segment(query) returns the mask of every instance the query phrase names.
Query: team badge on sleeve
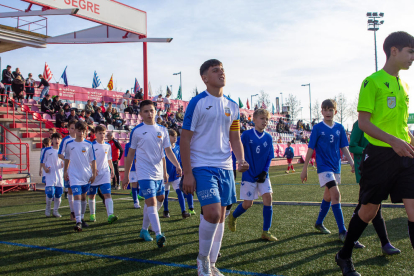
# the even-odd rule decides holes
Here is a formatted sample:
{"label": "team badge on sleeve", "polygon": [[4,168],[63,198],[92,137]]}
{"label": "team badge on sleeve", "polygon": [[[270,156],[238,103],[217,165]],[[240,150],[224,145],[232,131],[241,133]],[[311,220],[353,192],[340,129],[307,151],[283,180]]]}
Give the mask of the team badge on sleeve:
{"label": "team badge on sleeve", "polygon": [[395,108],[396,106],[396,98],[395,96],[393,97],[388,97],[387,100],[387,106],[391,109]]}
{"label": "team badge on sleeve", "polygon": [[158,138],[162,138],[162,136],[161,132],[157,132],[157,136]]}
{"label": "team badge on sleeve", "polygon": [[224,110],[225,110],[225,114],[228,118],[231,114],[231,112],[229,107],[225,107]]}

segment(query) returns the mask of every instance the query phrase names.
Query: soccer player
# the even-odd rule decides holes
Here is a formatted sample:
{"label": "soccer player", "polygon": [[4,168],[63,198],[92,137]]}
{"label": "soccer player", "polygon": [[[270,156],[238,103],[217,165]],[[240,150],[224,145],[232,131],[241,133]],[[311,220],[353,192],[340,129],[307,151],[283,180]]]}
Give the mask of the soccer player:
{"label": "soccer player", "polygon": [[45,215],[50,218],[51,208],[51,204],[53,197],[54,199],[53,217],[61,217],[58,211],[58,209],[61,203],[61,197],[63,193],[63,188],[64,184],[63,177],[63,162],[58,156],[58,152],[59,146],[61,142],[62,137],[60,133],[55,133],[51,135],[52,143],[52,147],[45,148],[42,154],[41,161],[41,167],[44,171],[45,181],[46,185],[45,189],[46,197],[46,206]]}
{"label": "soccer player", "polygon": [[94,182],[96,175],[96,161],[93,144],[85,139],[86,137],[87,126],[86,122],[81,121],[76,123],[75,127],[76,131],[76,138],[66,144],[65,155],[64,178],[69,181],[74,196],[73,209],[75,215],[76,223],[74,230],[78,232],[82,231],[83,228],[88,227],[84,219],[87,203],[86,198],[90,183]]}
{"label": "soccer player", "polygon": [[[43,148],[41,149],[40,158],[40,162],[43,155],[44,150],[49,147],[51,146],[51,139],[49,138],[45,138],[42,140],[42,144]],[[39,176],[43,177],[42,178],[42,183],[46,183],[45,174],[44,170],[43,169],[41,165],[39,168]]]}
{"label": "soccer player", "polygon": [[294,168],[292,164],[292,161],[294,157],[294,150],[292,146],[291,148],[291,142],[288,142],[287,145],[287,149],[286,147],[285,152],[283,156],[284,157],[286,156],[288,164],[288,167],[286,172],[288,175],[290,167],[292,170],[292,172],[295,172]]}
{"label": "soccer player", "polygon": [[374,219],[379,209],[381,202],[390,196],[393,203],[404,203],[408,219],[409,237],[414,248],[414,191],[413,187],[414,177],[414,138],[407,127],[409,99],[408,88],[406,83],[399,78],[399,71],[408,70],[414,60],[414,37],[406,32],[393,32],[384,40],[383,49],[386,55],[386,62],[383,69],[366,78],[361,85],[358,104],[358,123],[369,143],[363,152],[364,158],[361,165],[362,173],[360,184],[359,202],[361,203],[361,208],[350,220],[348,233],[343,247],[334,258],[345,276],[356,276],[360,275],[353,266],[352,257],[353,244],[362,234],[370,221]]}
{"label": "soccer player", "polygon": [[102,124],[95,127],[96,140],[92,141],[95,157],[96,157],[97,173],[96,177],[94,181],[90,186],[88,194],[89,198],[90,221],[94,222],[96,221],[95,208],[96,208],[95,199],[97,192],[98,188],[102,193],[104,197],[108,218],[108,223],[111,224],[119,218],[113,214],[113,201],[111,197],[111,180],[114,176],[114,170],[112,160],[111,146],[104,141],[106,132],[106,128]]}
{"label": "soccer player", "polygon": [[324,194],[319,213],[315,226],[317,230],[324,234],[328,234],[332,233],[322,224],[332,204],[332,208],[337,224],[339,232],[339,239],[343,242],[345,241],[346,231],[340,200],[341,197],[338,186],[340,184],[341,162],[341,150],[346,157],[354,173],[354,163],[348,149],[348,141],[344,127],[340,124],[333,121],[334,115],[337,113],[335,100],[328,99],[323,101],[321,106],[324,119],[313,127],[311,134],[304,166],[301,175],[302,183],[307,181],[307,172],[309,161],[314,151],[316,151],[316,158],[318,165],[317,171],[321,188],[324,188]]}
{"label": "soccer player", "polygon": [[153,240],[148,231],[149,223],[156,235],[156,242],[159,247],[163,247],[166,239],[161,230],[158,211],[161,207],[164,200],[164,185],[163,180],[168,181],[168,177],[166,171],[164,152],[176,168],[177,175],[181,176],[181,167],[170,147],[171,146],[167,129],[155,123],[155,109],[152,100],[145,100],[140,103],[140,112],[143,122],[135,127],[130,134],[131,139],[131,143],[125,165],[125,170],[123,182],[123,187],[125,190],[129,182],[131,165],[134,158],[136,158],[136,172],[140,190],[145,198],[143,225],[139,236],[148,242]]}
{"label": "soccer player", "polygon": [[[169,177],[167,184],[165,184],[164,214],[164,218],[170,218],[168,206],[168,197],[171,185],[176,192],[181,209],[182,213],[182,218],[185,219],[191,216],[196,214],[194,210],[193,197],[191,194],[187,195],[187,199],[189,210],[189,212],[186,211],[185,200],[184,195],[180,189],[179,184],[180,186],[181,177],[177,175],[175,166],[171,162],[168,158],[166,159],[167,173]],[[175,130],[169,128],[168,132],[172,150],[178,162],[181,162],[180,150],[180,146],[176,144],[177,138],[177,134]]]}
{"label": "soccer player", "polygon": [[264,109],[257,109],[253,115],[253,120],[255,128],[243,132],[241,139],[244,149],[244,155],[249,165],[249,170],[243,173],[240,191],[240,198],[244,201],[238,205],[234,211],[229,217],[228,223],[230,231],[235,232],[237,219],[240,216],[253,205],[253,200],[257,199],[260,195],[263,200],[263,232],[260,238],[271,241],[277,241],[277,238],[269,232],[271,226],[273,213],[272,206],[272,188],[268,173],[271,162],[274,157],[273,139],[271,135],[265,132],[270,115],[268,111]]}
{"label": "soccer player", "polygon": [[[135,164],[136,159],[134,156],[134,158],[130,172],[129,176],[129,180],[131,187],[131,193],[133,200],[135,210],[136,209],[140,209],[141,207],[139,203],[140,196],[139,195],[139,188],[138,181],[136,173],[136,169]],[[125,159],[128,155],[131,143],[129,141],[125,146]]]}
{"label": "soccer player", "polygon": [[[59,159],[60,157],[63,161],[64,160],[64,156],[66,149],[66,147],[67,143],[75,139],[76,135],[76,133],[75,126],[78,121],[76,120],[72,120],[68,122],[68,127],[69,135],[63,138],[58,151]],[[64,182],[65,191],[67,188],[68,192],[68,200],[71,213],[70,214],[70,220],[75,221],[75,216],[73,206],[73,195],[71,187],[69,182],[65,177]]]}
{"label": "soccer player", "polygon": [[206,91],[202,92],[191,100],[186,110],[180,142],[181,155],[184,172],[183,189],[186,194],[192,194],[196,192],[203,210],[204,219],[200,220],[199,233],[199,254],[197,258],[198,275],[222,275],[215,265],[223,237],[226,207],[236,202],[235,184],[232,167],[231,147],[238,161],[239,172],[244,172],[250,167],[244,159],[243,149],[240,138],[239,108],[237,103],[222,94],[225,83],[225,75],[222,63],[218,60],[212,59],[203,63],[200,68],[200,75],[207,87]]}

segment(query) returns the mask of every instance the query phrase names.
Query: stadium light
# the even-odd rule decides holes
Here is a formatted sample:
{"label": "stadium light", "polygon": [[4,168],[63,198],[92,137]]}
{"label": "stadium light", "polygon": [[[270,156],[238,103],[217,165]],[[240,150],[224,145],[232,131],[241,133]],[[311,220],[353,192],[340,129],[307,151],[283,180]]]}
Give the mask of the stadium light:
{"label": "stadium light", "polygon": [[380,26],[380,25],[384,24],[384,20],[379,21],[378,19],[384,17],[384,13],[372,12],[373,13],[369,12],[367,14],[368,19],[369,18],[367,22],[367,29],[368,31],[372,31],[374,32],[374,36],[375,56],[375,67],[376,71],[378,71],[377,58],[377,54],[376,35],[376,31],[378,31]]}
{"label": "stadium light", "polygon": [[180,83],[181,95],[181,99],[183,99],[183,95],[182,80],[182,76],[181,71],[177,73],[173,73],[173,75],[180,75]]}
{"label": "stadium light", "polygon": [[311,100],[311,87],[310,83],[308,84],[303,84],[300,86],[309,86],[309,92],[310,108],[310,119],[309,123],[313,122],[312,121],[312,116],[311,111],[312,113]]}
{"label": "stadium light", "polygon": [[253,103],[252,99],[254,96],[258,96],[260,94],[254,94],[256,95],[251,95],[251,103],[253,110],[254,108],[253,107]]}

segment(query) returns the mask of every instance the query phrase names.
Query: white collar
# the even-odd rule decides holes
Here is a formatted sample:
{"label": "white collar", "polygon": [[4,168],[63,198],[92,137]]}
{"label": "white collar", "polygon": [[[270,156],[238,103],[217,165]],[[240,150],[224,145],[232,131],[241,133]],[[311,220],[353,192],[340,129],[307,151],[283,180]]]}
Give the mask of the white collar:
{"label": "white collar", "polygon": [[322,121],[326,126],[332,129],[334,128],[332,127],[334,127],[336,123],[334,121],[332,126],[327,125],[324,121]]}

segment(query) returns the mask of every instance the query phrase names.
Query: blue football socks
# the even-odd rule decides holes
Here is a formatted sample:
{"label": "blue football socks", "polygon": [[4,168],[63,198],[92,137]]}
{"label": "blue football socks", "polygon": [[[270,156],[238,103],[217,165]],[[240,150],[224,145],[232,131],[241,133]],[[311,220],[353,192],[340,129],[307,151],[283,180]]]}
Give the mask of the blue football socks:
{"label": "blue football socks", "polygon": [[132,195],[134,204],[137,203],[138,203],[138,189],[136,188],[132,188]]}
{"label": "blue football socks", "polygon": [[263,206],[263,231],[269,231],[270,228],[272,223],[272,219],[273,211],[272,206]]}
{"label": "blue football socks", "polygon": [[176,191],[179,203],[181,208],[181,212],[184,212],[186,210],[185,205],[184,195],[180,189],[177,189]]}
{"label": "blue football socks", "polygon": [[343,215],[340,202],[339,204],[336,204],[332,205],[332,210],[334,214],[338,227],[339,233],[347,232],[345,227]]}
{"label": "blue football socks", "polygon": [[191,194],[189,194],[185,197],[187,197],[187,201],[189,209],[194,209],[193,195]]}
{"label": "blue football socks", "polygon": [[240,216],[241,215],[247,211],[243,208],[242,203],[240,203],[236,208],[233,213],[233,217],[236,218]]}
{"label": "blue football socks", "polygon": [[328,202],[324,200],[322,200],[322,202],[320,206],[320,210],[319,215],[316,222],[317,225],[322,225],[325,218],[328,213],[331,206],[331,202]]}
{"label": "blue football socks", "polygon": [[168,190],[165,191],[164,207],[164,211],[169,211],[168,206],[168,196],[170,191]]}

